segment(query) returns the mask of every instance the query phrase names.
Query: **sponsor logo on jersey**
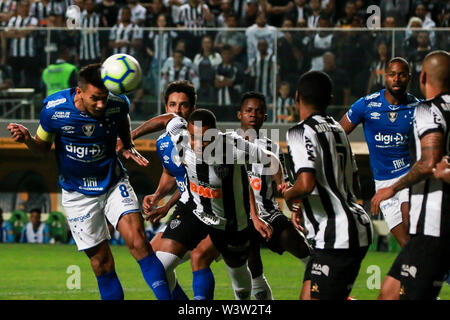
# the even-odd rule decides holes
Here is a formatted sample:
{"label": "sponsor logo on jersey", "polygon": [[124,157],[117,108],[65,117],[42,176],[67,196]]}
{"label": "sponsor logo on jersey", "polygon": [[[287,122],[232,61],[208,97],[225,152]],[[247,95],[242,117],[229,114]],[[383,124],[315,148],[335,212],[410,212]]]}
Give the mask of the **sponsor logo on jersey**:
{"label": "sponsor logo on jersey", "polygon": [[392,123],[395,122],[396,118],[397,120],[398,114],[397,112],[389,112],[388,115],[389,119]]}
{"label": "sponsor logo on jersey", "polygon": [[167,140],[166,142],[162,142],[159,147],[159,148],[161,151],[168,147],[169,143]]}
{"label": "sponsor logo on jersey", "polygon": [[81,222],[81,223],[87,219],[89,219],[91,217],[90,213],[85,214],[87,215],[78,216],[80,217],[70,218],[69,217],[68,222],[73,222],[71,223],[77,222]]}
{"label": "sponsor logo on jersey", "polygon": [[86,157],[87,156],[89,156],[93,158],[99,158],[103,156],[105,152],[105,149],[103,145],[93,144],[95,145],[89,146],[77,146],[70,143],[65,146],[66,151],[71,154],[75,155],[77,158],[82,159]]}
{"label": "sponsor logo on jersey", "polygon": [[373,112],[370,114],[371,118],[371,119],[375,120],[379,120],[381,115],[381,114],[377,112]]}
{"label": "sponsor logo on jersey", "polygon": [[405,277],[411,276],[411,277],[415,278],[417,273],[417,268],[415,266],[411,266],[403,264],[401,270],[401,275]]}
{"label": "sponsor logo on jersey", "polygon": [[379,132],[376,136],[375,134],[375,141],[382,142],[386,145],[390,144],[393,142],[395,142],[395,144],[402,144],[407,139],[400,133],[398,133],[394,135],[390,135],[390,134],[385,135]]}
{"label": "sponsor logo on jersey", "polygon": [[62,128],[61,126],[61,131],[62,129],[65,133],[69,134],[73,134],[75,131],[74,132],[75,127],[71,126],[63,126]]}
{"label": "sponsor logo on jersey", "polygon": [[82,126],[82,130],[86,136],[91,136],[93,133],[95,128],[95,124],[87,124]]}
{"label": "sponsor logo on jersey", "polygon": [[311,273],[317,275],[322,275],[328,276],[330,271],[330,269],[328,265],[323,265],[315,263],[312,266],[312,268]]}
{"label": "sponsor logo on jersey", "polygon": [[163,156],[164,163],[169,164],[169,160],[171,158],[166,155]]}
{"label": "sponsor logo on jersey", "polygon": [[62,99],[52,100],[47,102],[46,110],[47,109],[52,108],[58,105],[66,102],[68,100],[65,98],[60,98]]}
{"label": "sponsor logo on jersey", "polygon": [[368,106],[369,107],[381,107],[382,105],[382,103],[381,102],[377,102],[373,101],[369,103]]}
{"label": "sponsor logo on jersey", "polygon": [[260,191],[261,189],[261,179],[259,178],[249,177],[249,181],[252,188],[252,189],[256,191]]}
{"label": "sponsor logo on jersey", "polygon": [[52,115],[51,119],[65,119],[70,117],[70,111],[57,111]]}
{"label": "sponsor logo on jersey", "polygon": [[308,157],[308,161],[314,161],[315,157],[314,148],[313,144],[309,137],[305,136],[305,145]]}
{"label": "sponsor logo on jersey", "polygon": [[369,100],[380,96],[380,92],[375,92],[377,93],[374,93],[365,97],[365,100]]}
{"label": "sponsor logo on jersey", "polygon": [[193,182],[191,180],[190,184],[190,188],[191,192],[195,193],[202,197],[212,199],[217,199],[222,198],[222,190],[220,189],[216,189],[204,186],[199,186]]}
{"label": "sponsor logo on jersey", "polygon": [[173,219],[170,223],[170,227],[171,229],[175,229],[177,227],[181,224],[181,221],[178,219]]}

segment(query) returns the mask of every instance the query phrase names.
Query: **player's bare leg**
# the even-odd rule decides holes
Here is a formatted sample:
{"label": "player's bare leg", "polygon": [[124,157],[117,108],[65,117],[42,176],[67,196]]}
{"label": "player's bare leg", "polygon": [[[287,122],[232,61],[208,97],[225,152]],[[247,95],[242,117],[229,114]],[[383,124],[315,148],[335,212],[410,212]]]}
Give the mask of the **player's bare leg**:
{"label": "player's bare leg", "polygon": [[107,239],[96,246],[92,248],[85,250],[86,255],[89,257],[91,265],[93,271],[96,276],[100,276],[110,272],[114,271],[115,267],[114,260]]}
{"label": "player's bare leg", "polygon": [[137,261],[141,268],[141,270],[146,281],[153,291],[156,297],[160,300],[167,300],[171,299],[171,291],[168,284],[168,280],[162,263],[154,253],[149,243],[146,239],[142,215],[138,212],[133,212],[125,215],[120,218],[117,228],[127,245],[131,254]]}
{"label": "player's bare leg", "polygon": [[380,300],[399,300],[400,298],[400,288],[401,286],[400,281],[388,275],[387,275],[382,284],[379,295],[377,299]]}
{"label": "player's bare leg", "polygon": [[299,259],[304,259],[310,256],[310,248],[305,239],[293,225],[289,225],[289,227],[285,228],[281,233],[280,237],[280,241],[281,247]]}
{"label": "player's bare leg", "polygon": [[273,300],[272,292],[270,287],[263,273],[263,266],[260,253],[260,247],[259,240],[252,239],[250,243],[250,248],[248,262],[248,266],[250,270],[252,278],[252,296],[254,296],[256,300]]}
{"label": "player's bare leg", "polygon": [[85,250],[86,255],[89,257],[92,268],[96,276],[101,297],[102,300],[124,300],[124,295],[122,287],[115,270],[114,260],[110,249],[108,240],[104,240],[104,241],[92,248]]}
{"label": "player's bare leg", "polygon": [[303,284],[300,294],[299,299],[302,300],[312,300],[311,297],[310,291],[311,289],[311,280],[306,280],[308,281],[304,281]]}

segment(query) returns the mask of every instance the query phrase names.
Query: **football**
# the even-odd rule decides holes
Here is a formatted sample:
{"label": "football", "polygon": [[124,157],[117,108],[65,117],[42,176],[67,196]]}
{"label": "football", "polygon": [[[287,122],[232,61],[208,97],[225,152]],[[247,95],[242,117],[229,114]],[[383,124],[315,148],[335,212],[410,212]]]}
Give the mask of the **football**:
{"label": "football", "polygon": [[139,62],[132,56],[125,54],[114,54],[106,59],[103,63],[101,69],[101,77],[107,89],[114,94],[126,94],[131,92],[139,86],[142,74],[141,68]]}

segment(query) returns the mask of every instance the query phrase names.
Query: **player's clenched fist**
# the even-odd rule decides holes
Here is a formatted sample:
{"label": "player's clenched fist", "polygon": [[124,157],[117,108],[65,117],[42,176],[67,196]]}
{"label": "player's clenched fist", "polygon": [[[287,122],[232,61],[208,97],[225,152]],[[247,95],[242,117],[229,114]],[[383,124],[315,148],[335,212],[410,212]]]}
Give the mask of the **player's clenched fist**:
{"label": "player's clenched fist", "polygon": [[450,183],[450,157],[448,156],[444,156],[439,163],[438,162],[435,168],[433,168],[433,173],[436,179],[441,179],[446,183]]}
{"label": "player's clenched fist", "polygon": [[14,123],[10,123],[7,127],[7,128],[10,132],[13,140],[17,142],[25,143],[27,140],[31,139],[31,136],[27,128],[19,124]]}
{"label": "player's clenched fist", "polygon": [[142,206],[144,210],[144,214],[148,214],[152,208],[156,205],[159,200],[156,194],[152,194],[144,197],[143,201]]}

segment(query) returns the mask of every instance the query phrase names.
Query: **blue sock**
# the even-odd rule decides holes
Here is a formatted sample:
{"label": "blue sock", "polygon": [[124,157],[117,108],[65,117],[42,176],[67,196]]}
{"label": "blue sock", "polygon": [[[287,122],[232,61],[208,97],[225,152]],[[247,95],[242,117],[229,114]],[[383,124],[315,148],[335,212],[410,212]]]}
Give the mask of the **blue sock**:
{"label": "blue sock", "polygon": [[101,297],[102,300],[124,300],[124,293],[121,284],[115,271],[114,270],[106,274],[100,276],[96,276]]}
{"label": "blue sock", "polygon": [[171,295],[164,267],[161,262],[157,257],[155,253],[151,253],[146,257],[138,261],[137,261],[140,266],[143,275],[145,280],[152,290],[158,300],[171,300]]}
{"label": "blue sock", "polygon": [[214,276],[210,268],[206,268],[193,272],[193,286],[194,300],[213,300],[214,296],[214,292],[215,284]]}
{"label": "blue sock", "polygon": [[176,285],[173,291],[172,292],[172,296],[173,300],[189,300],[189,299],[177,281]]}

